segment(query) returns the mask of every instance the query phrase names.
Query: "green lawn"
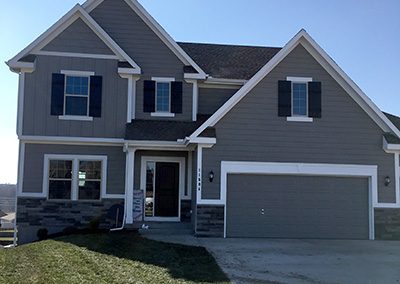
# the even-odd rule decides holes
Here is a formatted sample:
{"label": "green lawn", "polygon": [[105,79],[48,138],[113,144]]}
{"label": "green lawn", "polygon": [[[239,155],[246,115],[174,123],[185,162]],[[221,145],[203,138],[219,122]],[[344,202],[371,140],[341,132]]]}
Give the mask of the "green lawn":
{"label": "green lawn", "polygon": [[146,239],[135,233],[120,232],[86,235],[75,235],[23,245],[13,249],[0,249],[0,283],[149,283],[230,283],[210,254],[203,247],[194,247],[158,242]]}

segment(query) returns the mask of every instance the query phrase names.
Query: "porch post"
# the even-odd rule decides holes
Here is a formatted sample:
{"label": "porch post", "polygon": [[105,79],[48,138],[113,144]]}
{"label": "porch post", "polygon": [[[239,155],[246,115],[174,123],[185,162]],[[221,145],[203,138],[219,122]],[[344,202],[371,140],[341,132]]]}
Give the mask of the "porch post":
{"label": "porch post", "polygon": [[126,215],[125,213],[126,219],[126,224],[133,224],[133,202],[134,180],[134,167],[135,153],[136,149],[128,148],[126,152],[126,163],[125,184],[125,191]]}

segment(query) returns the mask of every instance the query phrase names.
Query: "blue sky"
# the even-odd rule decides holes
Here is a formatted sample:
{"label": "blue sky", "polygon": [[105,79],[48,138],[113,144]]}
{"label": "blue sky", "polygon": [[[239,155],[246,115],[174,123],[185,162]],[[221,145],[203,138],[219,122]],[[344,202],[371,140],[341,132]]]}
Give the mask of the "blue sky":
{"label": "blue sky", "polygon": [[[306,29],[310,34],[381,109],[395,114],[400,115],[400,91],[397,85],[400,73],[400,0],[341,0],[331,1],[309,0],[298,1],[280,0],[201,0],[139,0],[142,4],[169,33],[178,41],[186,41],[271,46],[282,46],[302,28]],[[76,4],[78,0],[14,0],[12,1],[0,1],[0,62],[8,60],[25,47]],[[0,66],[0,94],[1,98],[0,109],[0,182],[16,183],[18,144],[15,132],[17,103],[17,94],[18,76],[10,72],[3,62]]]}

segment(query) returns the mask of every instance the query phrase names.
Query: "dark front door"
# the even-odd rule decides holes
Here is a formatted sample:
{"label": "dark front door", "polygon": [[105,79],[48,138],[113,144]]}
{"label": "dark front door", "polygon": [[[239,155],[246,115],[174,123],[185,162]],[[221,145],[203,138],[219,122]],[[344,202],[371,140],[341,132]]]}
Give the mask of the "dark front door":
{"label": "dark front door", "polygon": [[161,162],[156,162],[155,193],[155,208],[154,217],[179,217],[179,203],[178,205],[179,198],[179,163]]}

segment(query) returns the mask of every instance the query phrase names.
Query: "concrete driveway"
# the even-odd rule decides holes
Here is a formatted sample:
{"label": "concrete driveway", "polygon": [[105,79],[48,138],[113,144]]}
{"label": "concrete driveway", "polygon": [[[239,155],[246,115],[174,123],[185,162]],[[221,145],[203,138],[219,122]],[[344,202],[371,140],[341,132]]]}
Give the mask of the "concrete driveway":
{"label": "concrete driveway", "polygon": [[326,240],[282,240],[260,239],[199,239],[200,243],[208,249],[215,257],[220,265],[235,283],[364,283],[400,283],[400,242],[378,241],[348,241]]}
{"label": "concrete driveway", "polygon": [[400,283],[400,242],[392,241],[350,241],[328,240],[286,240],[264,239],[232,239],[196,238],[192,236],[156,235],[149,238],[161,241],[179,243],[189,245],[198,245],[206,247],[214,256],[221,267],[235,283],[363,283]]}

